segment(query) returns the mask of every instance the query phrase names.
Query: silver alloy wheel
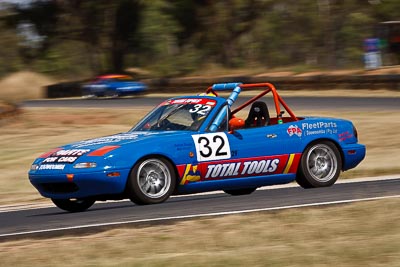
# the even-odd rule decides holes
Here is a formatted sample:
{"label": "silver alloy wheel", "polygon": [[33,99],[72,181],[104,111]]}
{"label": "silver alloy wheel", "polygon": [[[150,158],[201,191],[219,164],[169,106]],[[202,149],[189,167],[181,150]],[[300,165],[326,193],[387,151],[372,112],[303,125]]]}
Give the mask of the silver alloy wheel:
{"label": "silver alloy wheel", "polygon": [[334,177],[338,167],[338,163],[337,158],[332,148],[327,145],[323,144],[316,144],[308,151],[306,160],[308,169],[311,176],[317,181],[321,182],[325,182],[329,181]]}
{"label": "silver alloy wheel", "polygon": [[143,194],[150,198],[158,198],[163,196],[169,191],[171,184],[171,174],[166,164],[162,161],[158,159],[148,159],[141,163],[138,169],[138,176],[137,176],[139,188]]}

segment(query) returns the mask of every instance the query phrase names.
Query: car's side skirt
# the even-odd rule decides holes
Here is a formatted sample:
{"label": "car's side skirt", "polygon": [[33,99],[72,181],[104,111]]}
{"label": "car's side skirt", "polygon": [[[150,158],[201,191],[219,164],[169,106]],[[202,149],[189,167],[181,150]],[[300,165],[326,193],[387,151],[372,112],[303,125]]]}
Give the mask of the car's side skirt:
{"label": "car's side skirt", "polygon": [[241,178],[236,178],[220,180],[214,180],[204,181],[200,183],[190,183],[183,186],[178,186],[177,191],[178,194],[183,194],[203,192],[207,191],[222,190],[238,189],[243,188],[255,188],[263,186],[283,184],[289,183],[295,180],[296,174],[290,173],[292,174],[281,174],[266,176],[261,176]]}

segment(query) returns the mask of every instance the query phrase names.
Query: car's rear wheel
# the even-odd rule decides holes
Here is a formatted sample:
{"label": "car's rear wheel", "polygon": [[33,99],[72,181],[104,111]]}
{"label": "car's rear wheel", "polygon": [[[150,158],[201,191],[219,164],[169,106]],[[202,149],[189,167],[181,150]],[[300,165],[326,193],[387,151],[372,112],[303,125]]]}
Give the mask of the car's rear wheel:
{"label": "car's rear wheel", "polygon": [[81,212],[86,210],[92,206],[95,202],[95,200],[91,199],[51,199],[54,204],[59,208],[66,211],[73,212]]}
{"label": "car's rear wheel", "polygon": [[167,200],[175,189],[176,181],[176,176],[175,171],[170,162],[162,158],[147,158],[137,163],[132,170],[127,185],[127,193],[132,202],[140,205],[161,203]]}
{"label": "car's rear wheel", "polygon": [[296,179],[299,185],[305,188],[324,187],[333,185],[339,177],[342,166],[342,162],[339,150],[331,141],[319,141],[308,146],[302,156]]}
{"label": "car's rear wheel", "polygon": [[250,194],[254,192],[257,189],[255,188],[243,188],[241,189],[235,189],[227,190],[223,190],[224,192],[233,196],[244,195]]}

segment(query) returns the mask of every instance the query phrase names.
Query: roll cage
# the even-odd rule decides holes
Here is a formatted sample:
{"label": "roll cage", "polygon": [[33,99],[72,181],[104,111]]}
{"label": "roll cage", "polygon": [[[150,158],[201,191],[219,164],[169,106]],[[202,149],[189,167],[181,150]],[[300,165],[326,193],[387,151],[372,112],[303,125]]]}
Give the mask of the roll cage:
{"label": "roll cage", "polygon": [[[213,94],[218,96],[218,91],[227,91],[232,90],[232,92],[227,99],[226,110],[230,109],[232,105],[236,100],[242,90],[257,89],[263,89],[263,91],[257,95],[253,97],[241,105],[230,112],[231,116],[258,100],[262,97],[271,92],[273,96],[274,104],[276,113],[276,117],[271,119],[272,124],[280,124],[284,122],[295,121],[299,120],[293,112],[282,98],[278,93],[274,85],[270,83],[255,83],[251,84],[233,83],[223,83],[219,84],[215,84],[206,89],[206,94]],[[222,122],[228,111],[224,112],[221,112],[214,121],[209,128],[210,131],[217,131],[218,125]],[[291,116],[289,117],[282,118],[285,111]],[[284,110],[281,109],[281,105],[282,106]]]}

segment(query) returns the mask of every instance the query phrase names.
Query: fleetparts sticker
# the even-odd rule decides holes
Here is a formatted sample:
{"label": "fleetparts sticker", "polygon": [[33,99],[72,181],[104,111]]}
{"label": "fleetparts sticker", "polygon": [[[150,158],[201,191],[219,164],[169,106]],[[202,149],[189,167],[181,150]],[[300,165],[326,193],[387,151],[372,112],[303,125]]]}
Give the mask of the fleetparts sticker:
{"label": "fleetparts sticker", "polygon": [[305,122],[301,123],[301,128],[297,125],[290,125],[287,130],[288,135],[292,137],[293,136],[295,135],[299,137],[306,136],[322,134],[336,134],[338,133],[337,126],[338,128],[337,123],[333,122],[316,122],[310,123]]}

